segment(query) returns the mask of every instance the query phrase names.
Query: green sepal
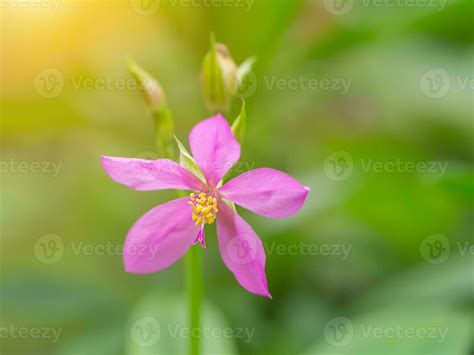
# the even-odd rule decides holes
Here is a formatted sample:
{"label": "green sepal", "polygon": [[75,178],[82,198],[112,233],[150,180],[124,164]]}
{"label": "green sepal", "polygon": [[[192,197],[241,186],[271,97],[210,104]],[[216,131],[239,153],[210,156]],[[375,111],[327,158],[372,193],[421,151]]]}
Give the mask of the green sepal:
{"label": "green sepal", "polygon": [[222,199],[223,202],[231,208],[232,208],[232,209],[236,214],[237,212],[237,210],[235,204],[231,201],[226,199]]}
{"label": "green sepal", "polygon": [[236,75],[238,87],[237,88],[237,92],[239,92],[240,86],[244,81],[244,78],[252,72],[253,68],[254,65],[256,61],[256,57],[251,57],[246,60],[237,68]]}
{"label": "green sepal", "polygon": [[242,145],[244,140],[246,129],[247,121],[246,108],[246,104],[244,99],[242,99],[242,103],[241,110],[239,115],[234,121],[232,125],[232,131],[234,135],[238,142]]}
{"label": "green sepal", "polygon": [[180,153],[179,156],[179,162],[181,166],[185,168],[191,172],[202,181],[205,182],[205,179],[203,175],[192,156],[191,155],[187,150],[185,147],[179,140],[175,135],[174,138],[177,144]]}
{"label": "green sepal", "polygon": [[214,113],[220,112],[227,113],[232,99],[232,95],[235,91],[235,79],[237,71],[237,67],[227,47],[221,43],[216,43],[214,34],[211,34],[210,41],[210,48],[203,60],[201,76],[203,88],[204,99],[209,110]]}

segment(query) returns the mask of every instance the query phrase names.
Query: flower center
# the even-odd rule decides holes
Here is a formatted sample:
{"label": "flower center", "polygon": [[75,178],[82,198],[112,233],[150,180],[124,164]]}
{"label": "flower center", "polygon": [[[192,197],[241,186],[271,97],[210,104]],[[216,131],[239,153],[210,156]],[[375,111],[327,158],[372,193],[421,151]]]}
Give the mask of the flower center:
{"label": "flower center", "polygon": [[201,226],[200,230],[193,244],[200,242],[203,247],[206,247],[204,239],[204,224],[211,224],[215,221],[218,210],[217,205],[217,200],[216,198],[205,193],[200,193],[197,195],[191,192],[190,197],[190,201],[187,202],[191,207],[193,212],[192,216],[192,220],[194,221],[196,226]]}
{"label": "flower center", "polygon": [[190,201],[188,202],[191,206],[193,211],[192,220],[195,221],[196,226],[204,224],[211,224],[215,221],[216,215],[218,211],[217,206],[217,200],[215,197],[207,195],[206,193],[201,193],[198,195],[191,193],[190,196]]}

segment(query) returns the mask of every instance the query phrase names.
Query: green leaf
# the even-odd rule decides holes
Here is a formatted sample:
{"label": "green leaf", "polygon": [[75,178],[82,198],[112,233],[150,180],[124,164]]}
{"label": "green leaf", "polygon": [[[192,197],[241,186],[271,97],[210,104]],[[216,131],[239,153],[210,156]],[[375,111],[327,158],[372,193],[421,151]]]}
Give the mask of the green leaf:
{"label": "green leaf", "polygon": [[233,132],[235,137],[242,146],[244,140],[246,129],[247,122],[246,107],[245,101],[246,100],[242,99],[242,104],[241,111],[239,115],[235,120],[232,125],[232,130]]}
{"label": "green leaf", "polygon": [[[164,354],[168,355],[181,354],[187,354],[190,332],[188,322],[187,303],[180,297],[175,295],[151,294],[136,305],[129,319],[128,334],[128,343],[126,353],[132,355]],[[224,354],[228,355],[237,354],[236,347],[234,341],[238,336],[236,328],[228,326],[219,310],[209,303],[204,303],[202,311],[202,326],[200,330],[193,330],[201,336],[201,354]]]}
{"label": "green leaf", "polygon": [[175,135],[174,138],[177,144],[180,153],[179,158],[179,162],[181,166],[182,166],[191,172],[196,176],[202,181],[205,182],[205,179],[203,175],[192,156],[191,155],[185,147],[179,140]]}

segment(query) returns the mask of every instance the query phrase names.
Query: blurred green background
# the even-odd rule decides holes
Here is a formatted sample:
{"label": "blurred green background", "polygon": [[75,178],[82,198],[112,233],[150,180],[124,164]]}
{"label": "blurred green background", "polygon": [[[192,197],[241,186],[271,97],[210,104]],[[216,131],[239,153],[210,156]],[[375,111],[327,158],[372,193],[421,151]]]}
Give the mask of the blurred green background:
{"label": "blurred green background", "polygon": [[[147,210],[174,197],[173,191],[139,193],[110,181],[99,164],[99,155],[156,158],[152,122],[138,90],[131,88],[125,60],[130,56],[161,81],[175,119],[176,134],[184,143],[191,126],[208,116],[202,99],[199,74],[211,30],[228,47],[237,63],[256,54],[255,87],[247,96],[248,131],[238,172],[263,166],[284,170],[313,189],[300,214],[286,220],[271,220],[239,210],[263,240],[267,251],[267,274],[273,301],[244,292],[220,259],[213,226],[207,237],[208,247],[204,254],[206,312],[204,324],[209,331],[202,335],[206,354],[470,354],[473,350],[473,285],[474,279],[472,147],[473,119],[473,35],[474,3],[470,0],[360,0],[271,0],[52,1],[8,1],[2,2],[1,249],[1,354],[184,354],[187,341],[182,260],[163,272],[149,275],[125,274],[119,248],[130,226]],[[240,110],[240,98],[235,98],[228,120],[232,121]]]}

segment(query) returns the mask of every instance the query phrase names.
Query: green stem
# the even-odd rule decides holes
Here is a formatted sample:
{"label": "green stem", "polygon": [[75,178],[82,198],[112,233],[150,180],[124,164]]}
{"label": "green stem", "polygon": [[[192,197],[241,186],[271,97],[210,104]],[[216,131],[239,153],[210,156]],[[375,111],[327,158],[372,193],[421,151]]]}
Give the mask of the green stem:
{"label": "green stem", "polygon": [[201,307],[203,295],[202,263],[201,257],[202,249],[197,245],[190,248],[185,257],[185,273],[187,294],[188,298],[189,310],[190,337],[189,350],[189,355],[199,355],[200,351],[200,337],[195,335],[201,332],[193,332],[194,329],[200,328],[201,320]]}
{"label": "green stem", "polygon": [[[188,353],[191,355],[200,355],[200,337],[195,335],[201,333],[192,330],[201,328],[201,307],[203,295],[202,265],[201,258],[201,249],[198,245],[190,248],[185,257],[185,274],[186,290],[188,297],[188,303],[190,338]],[[168,109],[164,109],[152,111],[155,120],[156,140],[157,147],[162,157],[173,159],[174,151],[172,147],[173,127],[173,121],[171,113]],[[178,192],[178,197],[184,197],[188,195],[183,192]]]}

